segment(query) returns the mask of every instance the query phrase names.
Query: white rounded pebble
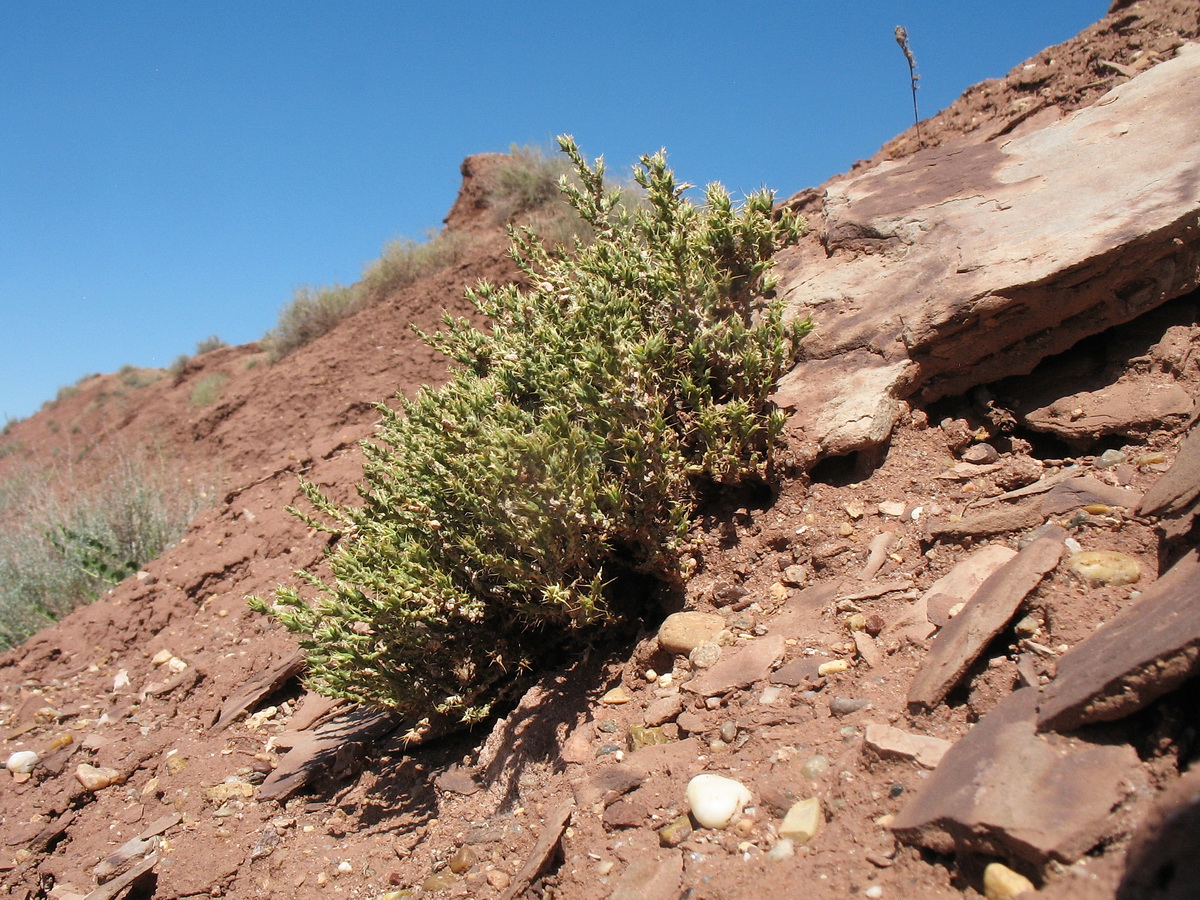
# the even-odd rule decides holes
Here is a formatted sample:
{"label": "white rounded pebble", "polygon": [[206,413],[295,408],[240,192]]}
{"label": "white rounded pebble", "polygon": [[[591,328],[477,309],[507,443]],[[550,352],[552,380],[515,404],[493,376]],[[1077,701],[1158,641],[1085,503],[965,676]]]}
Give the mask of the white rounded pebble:
{"label": "white rounded pebble", "polygon": [[29,774],[40,759],[36,752],[29,750],[24,751],[16,751],[10,755],[6,763],[6,768],[15,774]]}
{"label": "white rounded pebble", "polygon": [[703,773],[694,777],[687,786],[686,795],[692,814],[700,825],[707,828],[724,829],[734,822],[740,815],[743,809],[752,799],[752,792],[739,782],[713,773]]}

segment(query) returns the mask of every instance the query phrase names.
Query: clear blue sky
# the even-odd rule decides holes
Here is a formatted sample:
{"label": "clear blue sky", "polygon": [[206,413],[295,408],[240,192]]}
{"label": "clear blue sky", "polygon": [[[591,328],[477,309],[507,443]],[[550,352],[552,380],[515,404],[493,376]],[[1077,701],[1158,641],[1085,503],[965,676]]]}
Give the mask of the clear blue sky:
{"label": "clear blue sky", "polygon": [[463,156],[522,144],[549,144],[557,133],[574,133],[587,155],[604,155],[611,169],[626,172],[639,155],[665,147],[679,178],[698,183],[719,180],[735,192],[770,186],[783,196],[819,183],[872,153],[912,122],[907,67],[892,35],[895,24],[905,25],[921,71],[921,115],[933,115],[975,82],[1000,75],[1048,45],[1064,41],[1104,15],[1108,0],[997,0],[989,3],[676,0],[595,3],[369,0],[210,2],[199,0],[4,0],[0,10],[0,419],[25,417],[81,375],[131,365],[164,366],[214,332],[232,344],[259,338],[298,286],[353,282],[389,239],[436,229],[455,198]]}

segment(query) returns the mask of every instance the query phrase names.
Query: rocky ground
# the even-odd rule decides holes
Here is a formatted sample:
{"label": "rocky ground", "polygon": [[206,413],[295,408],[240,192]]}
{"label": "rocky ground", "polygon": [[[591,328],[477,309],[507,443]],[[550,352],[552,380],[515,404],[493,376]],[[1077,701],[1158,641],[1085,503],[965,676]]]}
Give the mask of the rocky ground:
{"label": "rocky ground", "polygon": [[[433,327],[442,308],[464,315],[463,286],[514,274],[478,201],[488,159],[470,159],[449,226],[475,232],[477,248],[455,267],[372,308],[275,366],[254,345],[204,353],[179,375],[134,388],[120,375],[98,376],[3,436],[2,475],[38,457],[93,459],[148,443],[220,490],[180,544],[97,602],[0,657],[0,734],[10,771],[0,774],[0,879],[11,896],[60,898],[355,897],[739,898],[751,894],[889,898],[980,896],[1006,874],[1048,898],[1194,897],[1197,833],[1196,730],[1197,564],[1191,512],[1200,488],[1200,439],[1187,438],[1200,381],[1200,326],[1193,291],[1049,357],[1030,375],[998,379],[933,400],[903,402],[887,441],[874,451],[825,458],[796,442],[796,466],[777,494],[724,497],[702,513],[696,577],[630,644],[597,648],[565,670],[547,673],[503,719],[420,748],[406,747],[388,716],[343,708],[304,691],[293,640],[243,600],[320,563],[324,540],[283,510],[299,500],[299,473],[350,500],[378,398],[439,380],[445,368],[407,326]],[[1013,133],[1092,102],[1197,35],[1200,11],[1194,2],[1126,2],[1078,38],[976,89],[924,126],[923,140],[941,145]],[[204,408],[188,401],[196,381],[217,371],[228,376],[220,400]],[[915,151],[904,135],[857,172]]]}

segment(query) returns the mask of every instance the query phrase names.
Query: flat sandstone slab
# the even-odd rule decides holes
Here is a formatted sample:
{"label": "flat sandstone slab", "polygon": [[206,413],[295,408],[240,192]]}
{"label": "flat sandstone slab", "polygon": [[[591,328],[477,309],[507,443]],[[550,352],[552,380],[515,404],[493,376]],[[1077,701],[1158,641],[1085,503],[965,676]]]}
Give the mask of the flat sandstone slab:
{"label": "flat sandstone slab", "polygon": [[1002,857],[1015,856],[1041,867],[1052,859],[1069,864],[1106,837],[1113,821],[1109,815],[1144,778],[1136,752],[1131,747],[1095,745],[1039,736],[1035,728],[1038,697],[1035,688],[1023,688],[1003,700],[949,750],[918,792],[893,821],[892,830],[898,839],[943,853],[972,852]]}
{"label": "flat sandstone slab", "polygon": [[781,383],[774,399],[796,411],[791,421],[815,459],[867,449],[886,441],[899,415],[900,400],[916,395],[924,402],[1034,368],[1035,363],[1195,288],[1199,277],[1193,260],[1200,251],[1200,231],[1193,226],[1200,211],[1200,127],[1200,49],[1189,43],[1174,58],[1143,72],[1094,103],[1038,130],[1004,140],[969,139],[833,180],[809,217],[812,236],[779,256],[779,292],[790,318],[812,317],[816,330],[802,343],[803,358]]}

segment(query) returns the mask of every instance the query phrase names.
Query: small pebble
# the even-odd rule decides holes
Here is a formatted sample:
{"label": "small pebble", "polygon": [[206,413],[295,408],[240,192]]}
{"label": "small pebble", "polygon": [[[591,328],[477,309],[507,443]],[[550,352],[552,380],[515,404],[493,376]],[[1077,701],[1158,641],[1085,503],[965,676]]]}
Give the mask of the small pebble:
{"label": "small pebble", "polygon": [[849,661],[843,659],[835,659],[820,665],[817,670],[820,677],[825,677],[829,675],[841,673],[847,671],[850,667]]}
{"label": "small pebble", "polygon": [[75,773],[75,777],[86,790],[94,792],[113,784],[123,781],[123,777],[120,772],[112,768],[96,767],[85,763],[78,766]]}
{"label": "small pebble", "polygon": [[693,831],[690,817],[685,814],[677,818],[659,831],[659,844],[664,847],[673,847],[677,846],[689,837]]}
{"label": "small pebble", "polygon": [[906,509],[906,504],[902,501],[883,501],[878,504],[879,512],[884,515],[896,518],[902,517]]}
{"label": "small pebble", "polygon": [[338,874],[342,875],[349,874],[353,871],[353,865],[349,862],[344,860],[338,863],[337,870]]}
{"label": "small pebble", "polygon": [[715,643],[706,642],[701,644],[695,648],[689,653],[688,658],[692,665],[698,668],[709,668],[716,664],[719,660],[721,655],[721,648]]}
{"label": "small pebble", "polygon": [[601,703],[609,705],[618,705],[630,702],[631,698],[628,692],[623,687],[618,686],[605,693],[600,699]]}
{"label": "small pebble", "polygon": [[801,768],[801,773],[806,779],[814,780],[818,778],[830,767],[831,763],[829,759],[822,755],[818,754],[808,759]]}
{"label": "small pebble", "polygon": [[869,701],[859,698],[836,697],[830,700],[829,706],[831,714],[839,717],[851,714],[866,708],[870,705]]}
{"label": "small pebble", "polygon": [[11,772],[15,774],[30,774],[39,760],[39,755],[34,751],[26,750],[24,751],[16,751],[10,755],[6,763],[6,768]]}
{"label": "small pebble", "polygon": [[429,875],[421,884],[421,891],[431,893],[448,889],[455,884],[456,879],[452,872],[444,871],[440,871]]}
{"label": "small pebble", "polygon": [[665,735],[661,726],[650,727],[638,725],[634,725],[629,728],[627,736],[627,742],[631,752],[645,747],[670,743],[670,739]]}
{"label": "small pebble", "polygon": [[700,825],[707,828],[724,829],[735,821],[752,798],[751,792],[738,781],[711,773],[703,773],[692,778],[687,787],[686,796],[693,816]]}
{"label": "small pebble", "polygon": [[961,457],[964,462],[975,465],[984,465],[996,462],[999,458],[999,454],[993,446],[987,443],[979,443],[970,447],[962,453]]}
{"label": "small pebble", "polygon": [[727,743],[732,743],[736,737],[738,732],[737,726],[733,721],[726,720],[721,725],[719,731],[721,739]]}
{"label": "small pebble", "polygon": [[1127,455],[1119,450],[1111,449],[1105,451],[1099,456],[1095,458],[1094,462],[1095,468],[1110,468],[1123,463],[1127,462]]}
{"label": "small pebble", "polygon": [[458,849],[449,859],[447,863],[450,870],[456,874],[461,874],[467,871],[476,863],[477,859],[475,852],[469,846],[463,846]]}
{"label": "small pebble", "polygon": [[883,896],[883,888],[879,885],[872,885],[863,891],[863,896],[874,900]]}
{"label": "small pebble", "polygon": [[801,800],[791,806],[779,827],[778,831],[781,837],[789,839],[796,843],[806,843],[817,834],[824,822],[824,818],[819,799],[814,797]]}
{"label": "small pebble", "polygon": [[983,877],[984,893],[987,900],[1014,900],[1018,895],[1036,893],[1036,889],[1032,882],[1028,879],[999,862],[992,862],[985,868]]}
{"label": "small pebble", "polygon": [[1140,579],[1140,565],[1136,559],[1124,553],[1100,550],[1077,553],[1068,558],[1067,563],[1069,570],[1091,584],[1118,586],[1132,584]]}
{"label": "small pebble", "polygon": [[486,880],[491,887],[502,890],[508,887],[511,881],[511,876],[499,869],[493,869],[486,874]]}

